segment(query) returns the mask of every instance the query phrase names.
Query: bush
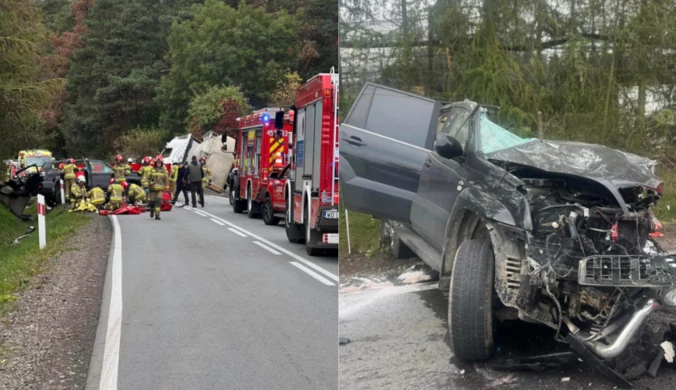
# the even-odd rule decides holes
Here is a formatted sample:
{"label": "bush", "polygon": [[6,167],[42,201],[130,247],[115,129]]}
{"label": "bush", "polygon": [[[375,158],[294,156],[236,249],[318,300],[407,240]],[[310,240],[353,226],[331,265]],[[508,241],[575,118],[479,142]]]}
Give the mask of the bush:
{"label": "bush", "polygon": [[155,156],[161,152],[168,138],[168,133],[160,129],[153,128],[147,129],[137,128],[124,135],[120,139],[120,146],[119,151],[124,157],[141,158],[144,156]]}

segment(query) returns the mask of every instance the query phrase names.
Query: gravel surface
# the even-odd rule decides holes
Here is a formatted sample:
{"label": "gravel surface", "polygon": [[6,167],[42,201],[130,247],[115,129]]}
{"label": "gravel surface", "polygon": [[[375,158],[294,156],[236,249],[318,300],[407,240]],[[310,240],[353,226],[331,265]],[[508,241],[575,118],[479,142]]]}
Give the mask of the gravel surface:
{"label": "gravel surface", "polygon": [[71,242],[73,250],[65,252],[45,264],[43,272],[32,280],[26,289],[17,294],[17,307],[1,319],[0,332],[0,389],[84,389],[100,310],[101,298],[111,238],[111,227],[107,218],[93,216],[93,220]]}

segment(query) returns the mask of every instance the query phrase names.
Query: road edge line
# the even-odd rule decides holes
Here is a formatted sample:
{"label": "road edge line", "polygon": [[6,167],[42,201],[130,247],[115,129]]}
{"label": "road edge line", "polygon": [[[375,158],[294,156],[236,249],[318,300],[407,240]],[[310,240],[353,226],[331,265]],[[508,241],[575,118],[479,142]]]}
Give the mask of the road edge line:
{"label": "road edge line", "polygon": [[324,284],[330,286],[334,286],[334,283],[323,277],[315,272],[304,266],[296,262],[291,261],[290,264],[294,266],[312,277]]}
{"label": "road edge line", "polygon": [[227,224],[232,227],[244,232],[253,238],[258,240],[274,248],[283,253],[288,255],[314,269],[337,282],[339,282],[339,277],[319,266],[284,248],[248,231],[233,224],[223,219],[205,211],[202,211],[211,217],[221,221]]}
{"label": "road edge line", "polygon": [[275,255],[282,255],[282,253],[277,251],[274,249],[267,246],[263,243],[259,241],[253,241],[254,244],[258,246]]}
{"label": "road edge line", "polygon": [[234,233],[240,236],[241,237],[248,237],[247,235],[237,229],[231,228],[229,228],[227,229]]}
{"label": "road edge line", "polygon": [[115,241],[111,280],[111,289],[106,338],[104,352],[100,384],[99,389],[117,389],[119,362],[122,308],[122,242],[120,225],[116,216],[112,216],[115,235]]}

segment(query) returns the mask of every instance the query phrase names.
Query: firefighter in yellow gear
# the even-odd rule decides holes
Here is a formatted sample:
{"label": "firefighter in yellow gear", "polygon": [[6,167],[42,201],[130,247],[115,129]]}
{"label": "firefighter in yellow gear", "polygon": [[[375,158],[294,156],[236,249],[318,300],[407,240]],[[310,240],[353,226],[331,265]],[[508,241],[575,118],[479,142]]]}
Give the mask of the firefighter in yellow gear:
{"label": "firefighter in yellow gear", "polygon": [[70,201],[74,208],[78,207],[80,203],[86,195],[86,179],[81,175],[74,184],[73,182],[70,192]]}
{"label": "firefighter in yellow gear", "polygon": [[141,177],[141,187],[146,190],[148,190],[149,186],[150,175],[153,169],[151,162],[152,160],[150,156],[146,156],[143,161],[143,165],[138,172]]}
{"label": "firefighter in yellow gear", "polygon": [[116,184],[120,184],[126,181],[126,176],[131,175],[131,166],[125,163],[124,162],[122,155],[118,154],[116,157],[116,163],[113,169],[114,173],[113,173]]}
{"label": "firefighter in yellow gear", "polygon": [[149,203],[150,217],[160,221],[160,216],[162,196],[163,192],[169,190],[170,181],[167,170],[164,166],[162,156],[157,156],[155,160],[150,182]]}
{"label": "firefighter in yellow gear", "polygon": [[74,158],[70,158],[67,165],[64,166],[62,171],[64,175],[64,179],[65,195],[66,199],[70,199],[71,188],[75,184],[76,180],[76,173],[78,170],[77,164],[76,166]]}
{"label": "firefighter in yellow gear", "polygon": [[175,162],[175,163],[172,164],[172,168],[170,178],[170,184],[171,182],[170,188],[170,192],[172,196],[176,189],[176,185],[178,176],[179,168],[180,170],[179,164]]}
{"label": "firefighter in yellow gear", "polygon": [[[122,205],[124,201],[124,195],[125,191],[123,185],[120,183],[116,183],[116,179],[111,179],[110,184],[108,188],[108,192],[109,198],[107,205],[107,209],[113,211],[119,209]],[[126,182],[122,182],[123,183],[127,184]]]}
{"label": "firefighter in yellow gear", "polygon": [[211,184],[212,179],[211,170],[206,164],[206,156],[205,158],[204,156],[200,158],[200,162],[202,166],[202,168],[204,172],[204,177],[202,178],[203,184],[203,188],[205,188],[209,185]]}
{"label": "firefighter in yellow gear", "polygon": [[100,186],[96,186],[89,191],[86,195],[90,200],[90,203],[99,209],[105,204],[106,198],[105,192],[103,190]]}
{"label": "firefighter in yellow gear", "polygon": [[138,185],[133,183],[131,183],[128,187],[127,191],[127,195],[128,203],[132,205],[137,205],[143,202],[146,198],[146,194],[145,190]]}

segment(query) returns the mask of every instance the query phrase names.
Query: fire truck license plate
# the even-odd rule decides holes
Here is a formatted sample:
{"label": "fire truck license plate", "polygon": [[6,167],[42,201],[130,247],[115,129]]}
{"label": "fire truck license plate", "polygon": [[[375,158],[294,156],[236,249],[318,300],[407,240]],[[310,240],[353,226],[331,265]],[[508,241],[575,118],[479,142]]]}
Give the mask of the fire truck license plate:
{"label": "fire truck license plate", "polygon": [[325,219],[338,219],[338,211],[336,210],[327,210],[329,211],[324,211],[324,213],[323,214]]}

